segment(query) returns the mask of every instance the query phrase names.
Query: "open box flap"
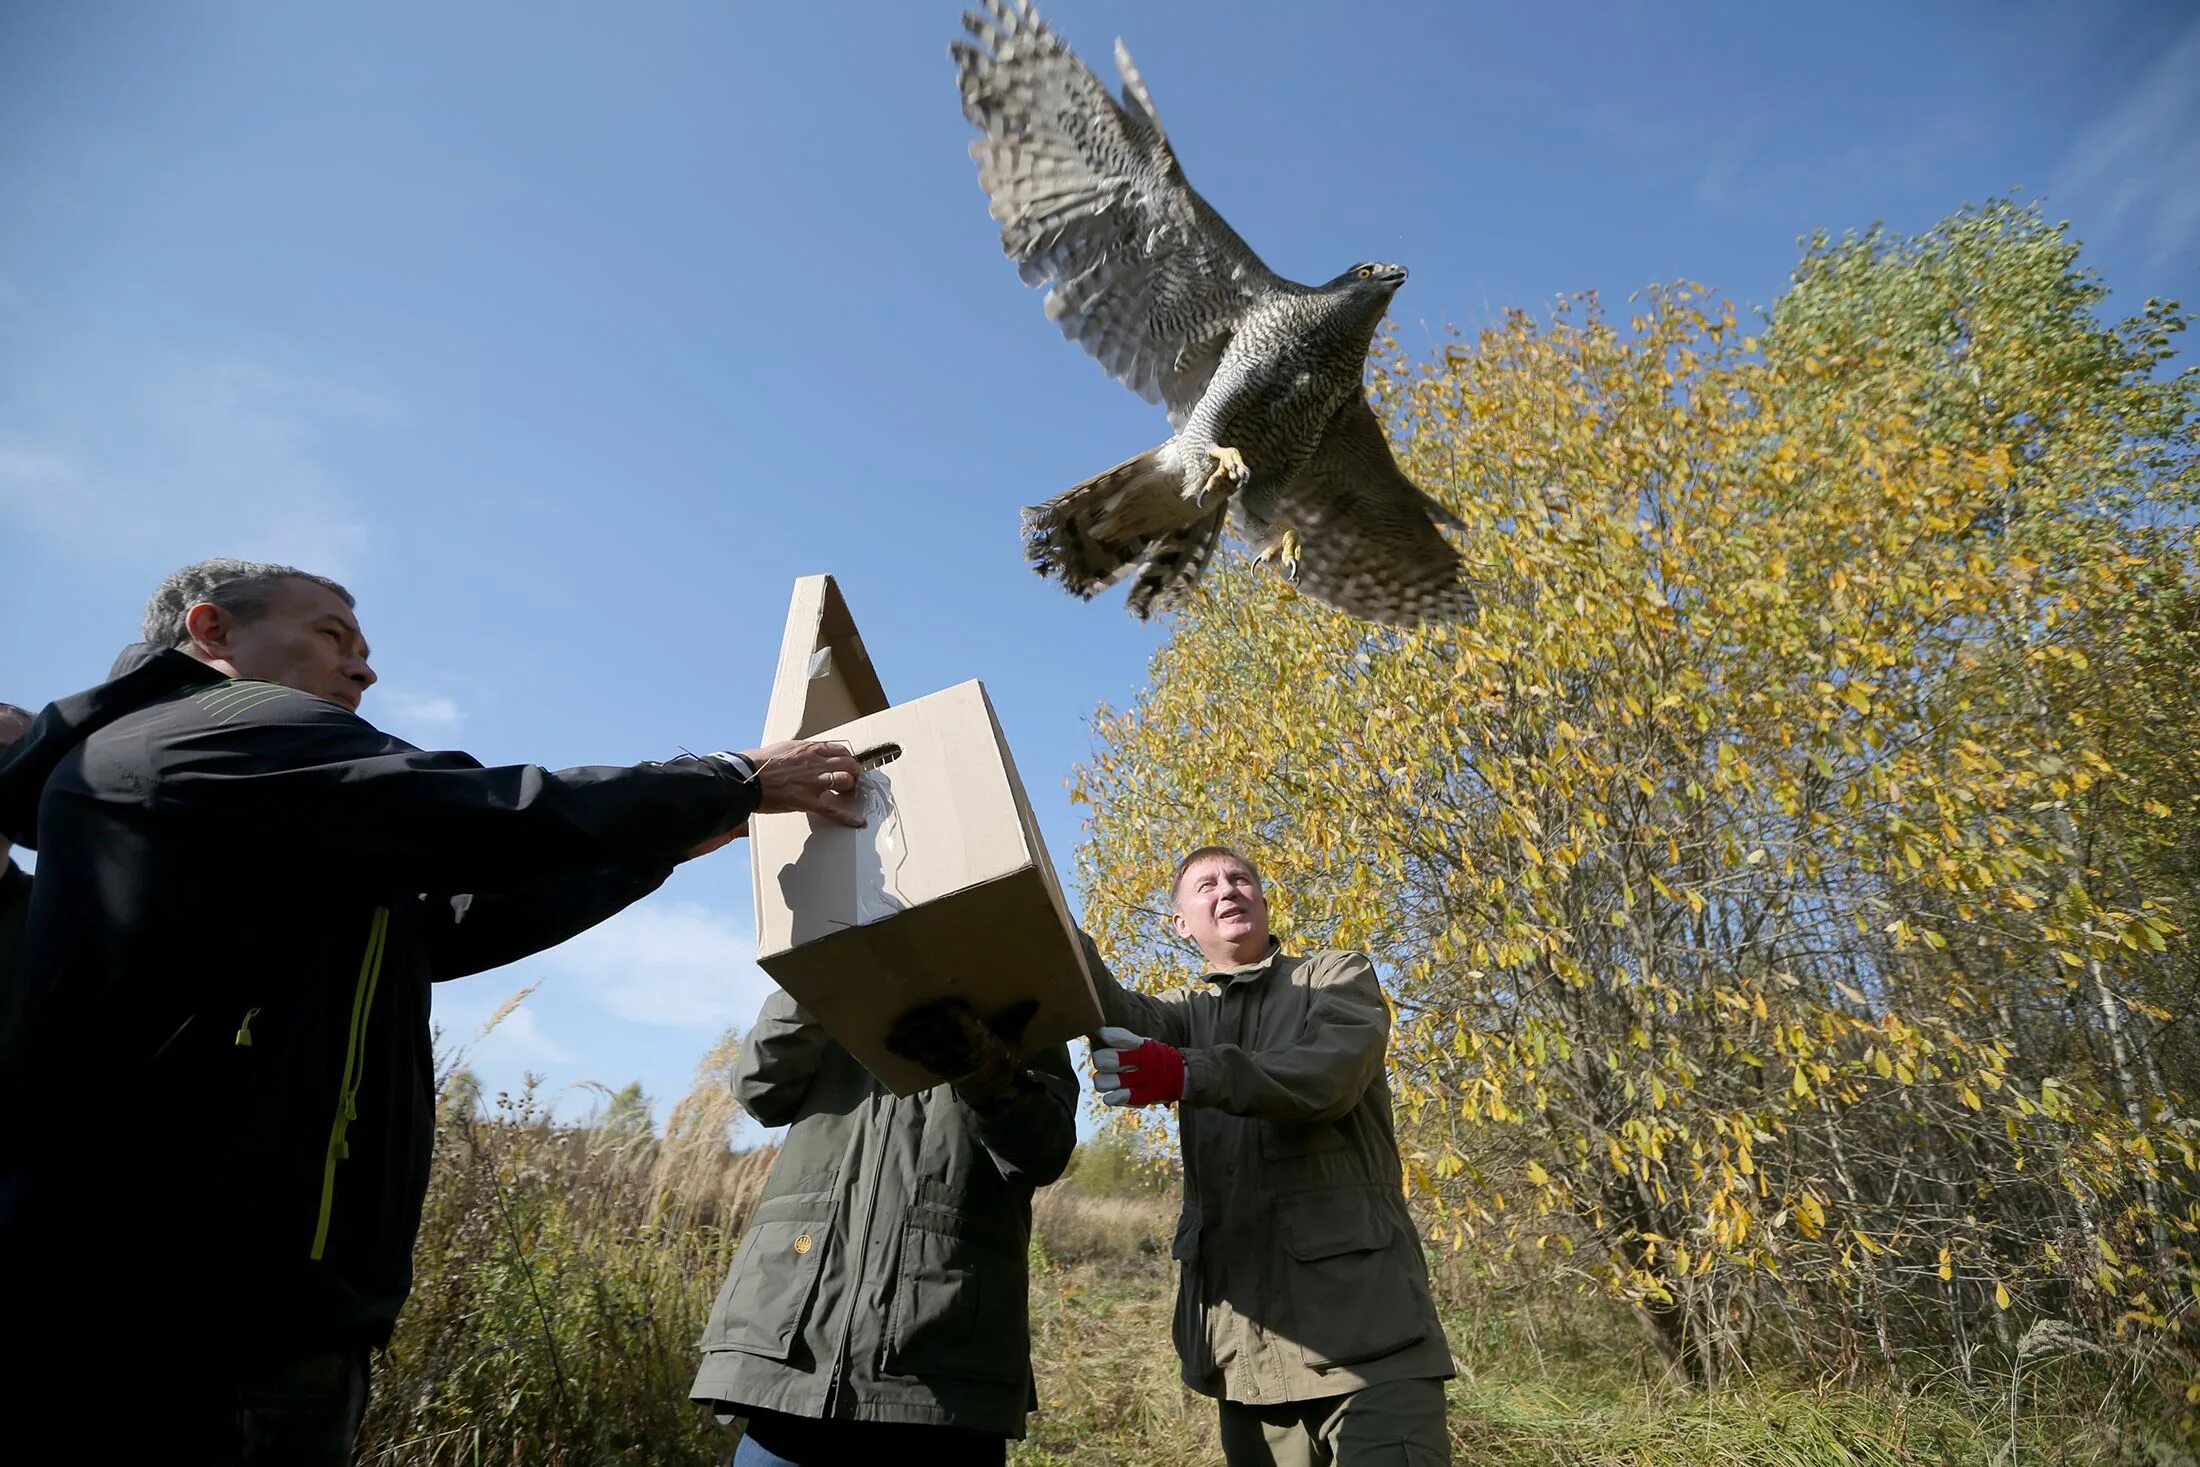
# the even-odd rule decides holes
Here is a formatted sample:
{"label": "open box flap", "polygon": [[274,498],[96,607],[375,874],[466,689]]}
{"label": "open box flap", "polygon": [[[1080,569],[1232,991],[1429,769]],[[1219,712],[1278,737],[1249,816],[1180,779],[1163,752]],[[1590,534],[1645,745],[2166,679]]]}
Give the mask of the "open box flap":
{"label": "open box flap", "polygon": [[887,709],[889,704],[849,610],[831,575],[802,576],[795,583],[762,737],[765,744],[809,736]]}
{"label": "open box flap", "polygon": [[1064,1042],[1099,1026],[1099,1009],[1080,944],[991,701],[976,680],[891,707],[833,578],[815,574],[796,581],[765,727],[765,741],[831,736],[865,756],[866,827],[860,832],[796,814],[759,815],[749,839],[759,965],[821,1021],[828,1032],[897,1095],[912,1094],[941,1079],[884,1048],[884,1035],[910,1006],[959,995],[989,1018],[1030,1006],[1020,1037],[1031,1048]]}

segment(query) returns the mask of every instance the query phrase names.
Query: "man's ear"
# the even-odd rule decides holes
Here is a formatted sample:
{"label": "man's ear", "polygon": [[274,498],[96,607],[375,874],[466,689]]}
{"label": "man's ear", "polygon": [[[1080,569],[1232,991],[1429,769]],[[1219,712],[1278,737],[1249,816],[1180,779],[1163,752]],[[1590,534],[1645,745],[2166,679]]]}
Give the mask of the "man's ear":
{"label": "man's ear", "polygon": [[1190,925],[1180,909],[1172,914],[1171,921],[1173,929],[1180,938],[1189,940],[1192,936]]}
{"label": "man's ear", "polygon": [[203,658],[222,658],[228,653],[232,627],[231,618],[221,607],[209,602],[201,602],[189,607],[185,617],[185,627],[190,639],[191,648]]}

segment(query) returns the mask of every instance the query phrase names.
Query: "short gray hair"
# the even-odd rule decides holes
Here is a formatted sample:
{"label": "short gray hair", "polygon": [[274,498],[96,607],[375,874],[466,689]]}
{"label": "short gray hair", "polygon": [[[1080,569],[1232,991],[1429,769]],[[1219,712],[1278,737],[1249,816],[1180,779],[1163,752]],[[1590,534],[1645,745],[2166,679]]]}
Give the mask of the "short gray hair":
{"label": "short gray hair", "polygon": [[28,728],[36,716],[27,709],[0,700],[0,749],[12,745]]}
{"label": "short gray hair", "polygon": [[264,616],[282,581],[301,580],[322,586],[338,595],[349,608],[357,605],[351,593],[332,579],[281,564],[212,557],[179,569],[164,579],[146,605],[142,627],[144,642],[167,648],[178,648],[190,640],[185,618],[192,605],[210,602],[246,622]]}

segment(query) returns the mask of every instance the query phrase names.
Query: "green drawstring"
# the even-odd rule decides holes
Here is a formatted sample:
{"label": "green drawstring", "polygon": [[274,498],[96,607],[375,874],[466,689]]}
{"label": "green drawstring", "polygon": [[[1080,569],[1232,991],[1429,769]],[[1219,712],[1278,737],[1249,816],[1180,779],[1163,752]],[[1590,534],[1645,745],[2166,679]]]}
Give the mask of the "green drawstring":
{"label": "green drawstring", "polygon": [[317,1261],[323,1258],[331,1225],[337,1164],[349,1156],[348,1127],[359,1116],[355,1097],[364,1074],[365,1039],[386,945],[389,909],[381,906],[374,910],[355,995],[347,1054],[325,1161],[319,1219],[308,1257]]}
{"label": "green drawstring", "polygon": [[235,1036],[235,1047],[251,1048],[253,1044],[250,1026],[254,1018],[263,1010],[259,1007],[253,1007],[247,1011]]}

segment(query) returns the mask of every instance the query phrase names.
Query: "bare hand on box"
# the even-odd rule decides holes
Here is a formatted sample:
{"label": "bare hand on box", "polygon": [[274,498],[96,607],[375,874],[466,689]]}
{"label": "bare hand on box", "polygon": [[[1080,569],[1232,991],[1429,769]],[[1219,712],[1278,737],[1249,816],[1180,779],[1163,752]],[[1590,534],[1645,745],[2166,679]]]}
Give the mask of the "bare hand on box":
{"label": "bare hand on box", "polygon": [[865,824],[859,802],[853,797],[863,771],[852,751],[844,744],[792,739],[744,752],[756,769],[761,791],[760,813],[806,813],[820,815],[845,826],[860,828]]}

